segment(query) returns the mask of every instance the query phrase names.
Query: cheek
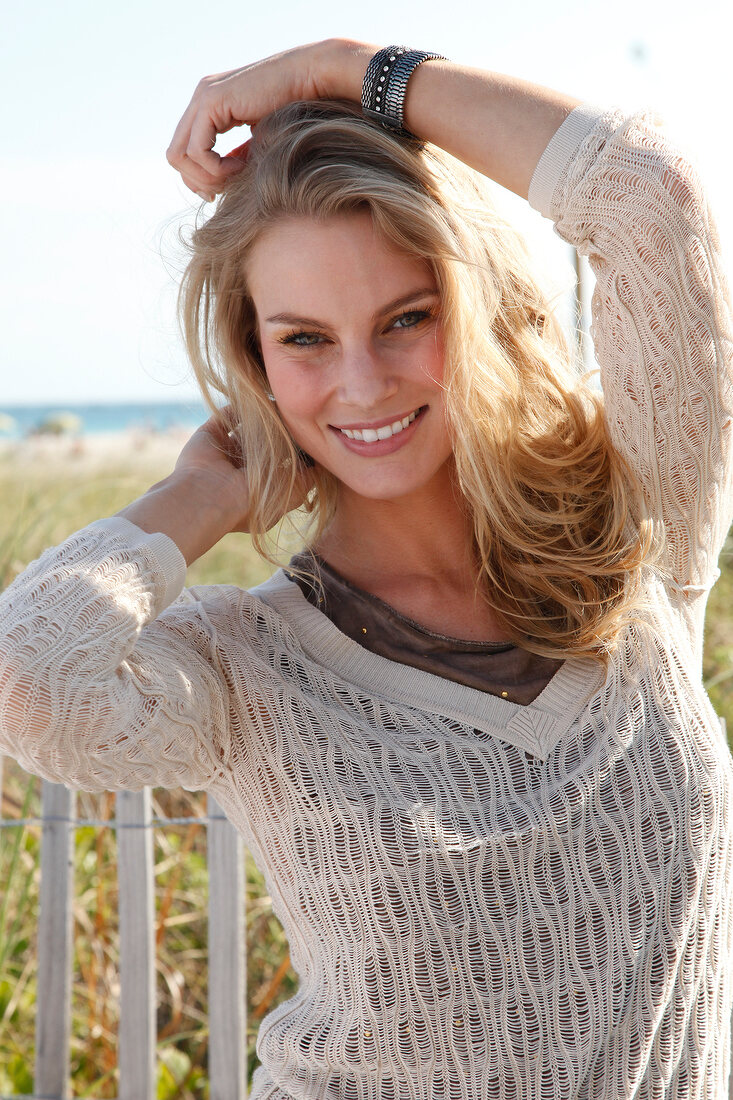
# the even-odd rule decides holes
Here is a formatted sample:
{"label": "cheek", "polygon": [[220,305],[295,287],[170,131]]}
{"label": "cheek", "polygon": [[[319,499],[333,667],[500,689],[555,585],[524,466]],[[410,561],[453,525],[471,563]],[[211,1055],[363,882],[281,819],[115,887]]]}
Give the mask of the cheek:
{"label": "cheek", "polygon": [[307,372],[290,365],[286,368],[280,369],[276,364],[269,364],[267,373],[271,391],[281,418],[294,436],[308,428],[308,424],[315,418],[321,406],[320,396]]}
{"label": "cheek", "polygon": [[439,331],[435,337],[433,348],[433,369],[430,376],[439,384],[443,382],[445,370],[445,346],[442,332]]}
{"label": "cheek", "polygon": [[423,378],[431,384],[438,387],[442,386],[445,371],[444,354],[444,343],[441,332],[437,332],[427,341],[422,346],[422,353],[417,357],[420,363]]}

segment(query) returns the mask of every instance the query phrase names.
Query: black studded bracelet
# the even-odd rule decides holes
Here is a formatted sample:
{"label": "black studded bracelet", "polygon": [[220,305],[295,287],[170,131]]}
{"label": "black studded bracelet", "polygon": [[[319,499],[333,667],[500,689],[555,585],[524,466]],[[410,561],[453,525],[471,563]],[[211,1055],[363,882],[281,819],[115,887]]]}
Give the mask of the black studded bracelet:
{"label": "black studded bracelet", "polygon": [[411,49],[401,46],[390,46],[377,52],[370,61],[365,74],[362,90],[362,109],[365,116],[380,123],[386,128],[404,137],[414,137],[404,126],[404,105],[407,86],[410,76],[421,63],[428,60],[446,60],[443,55]]}

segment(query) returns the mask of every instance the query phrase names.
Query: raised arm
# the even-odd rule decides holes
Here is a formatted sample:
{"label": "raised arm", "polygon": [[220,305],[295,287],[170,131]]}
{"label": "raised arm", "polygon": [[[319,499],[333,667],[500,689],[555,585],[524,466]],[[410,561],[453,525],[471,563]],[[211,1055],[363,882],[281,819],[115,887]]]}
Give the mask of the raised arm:
{"label": "raised arm", "polygon": [[[435,61],[419,66],[408,82],[405,106],[405,124],[417,137],[438,145],[492,179],[526,198],[534,168],[553,134],[578,102],[570,96],[504,75],[472,69],[445,60]],[[253,124],[279,106],[298,99],[337,98],[360,101],[365,69],[378,47],[343,39],[336,39],[297,48],[231,72],[203,78],[175,132],[167,154],[171,164],[179,169],[186,184],[197,193],[211,197],[238,168],[237,163],[212,152],[217,135],[243,124]]]}
{"label": "raised arm", "polygon": [[186,564],[173,543],[164,534],[147,534],[122,518],[93,523],[31,564],[0,597],[0,751],[16,758],[28,772],[87,790],[134,789],[147,785],[206,787],[225,767],[228,754],[228,699],[216,652],[215,634],[204,611],[191,598],[169,608],[182,589]]}
{"label": "raised arm", "polygon": [[[229,748],[229,683],[221,665],[216,628],[209,619],[209,608],[183,589],[186,567],[229,532],[248,530],[248,487],[242,457],[229,434],[230,421],[226,409],[199,428],[184,447],[172,473],[116,516],[90,525],[30,565],[0,597],[0,750],[17,759],[29,772],[87,790],[132,789],[147,785],[204,788],[214,781],[226,766]],[[299,473],[292,507],[297,506],[306,487],[306,471]]]}
{"label": "raised arm", "polygon": [[610,436],[641,482],[650,511],[664,524],[670,592],[699,644],[706,593],[715,578],[717,558],[730,523],[733,500],[733,323],[718,237],[699,176],[687,158],[671,144],[649,113],[626,118],[618,111],[585,110],[575,112],[553,138],[536,169],[530,192],[531,203],[555,222],[558,233],[588,257],[596,278],[593,306],[593,337],[602,380]]}

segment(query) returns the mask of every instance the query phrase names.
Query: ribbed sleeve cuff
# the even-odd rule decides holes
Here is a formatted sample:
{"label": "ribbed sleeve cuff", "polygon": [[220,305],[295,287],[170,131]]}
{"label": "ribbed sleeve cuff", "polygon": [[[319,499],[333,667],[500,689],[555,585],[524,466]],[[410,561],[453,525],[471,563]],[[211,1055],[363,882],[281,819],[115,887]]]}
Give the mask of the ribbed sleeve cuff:
{"label": "ribbed sleeve cuff", "polygon": [[580,105],[571,112],[552,137],[539,160],[531,180],[528,195],[529,204],[547,218],[553,218],[556,212],[553,206],[553,199],[558,184],[562,178],[566,168],[572,162],[584,140],[604,115],[608,114],[608,108],[601,108],[591,105]]}
{"label": "ribbed sleeve cuff", "polygon": [[124,539],[125,546],[131,550],[142,549],[148,557],[153,559],[159,574],[163,579],[164,587],[156,593],[155,606],[158,614],[170,605],[180,594],[185,584],[187,566],[185,559],[174,541],[162,532],[148,533],[123,517],[114,516],[105,519],[101,519],[90,524],[91,529],[101,529],[110,535]]}

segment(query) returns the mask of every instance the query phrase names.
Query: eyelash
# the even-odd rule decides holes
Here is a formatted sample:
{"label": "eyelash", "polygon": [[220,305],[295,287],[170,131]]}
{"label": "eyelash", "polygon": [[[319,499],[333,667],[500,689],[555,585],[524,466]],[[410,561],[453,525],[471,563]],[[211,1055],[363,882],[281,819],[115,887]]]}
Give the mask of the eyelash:
{"label": "eyelash", "polygon": [[[435,317],[435,312],[431,307],[406,311],[396,316],[389,322],[388,330],[394,329],[407,331],[418,327],[422,322]],[[317,331],[307,331],[294,329],[277,339],[280,344],[304,348],[318,346],[318,341],[306,343],[297,343],[298,337],[317,337],[321,339],[328,339],[325,334]],[[416,323],[409,325],[398,325],[397,322],[414,317],[418,318]]]}

